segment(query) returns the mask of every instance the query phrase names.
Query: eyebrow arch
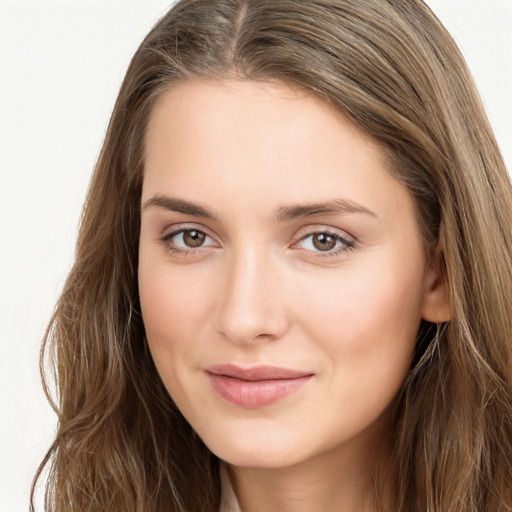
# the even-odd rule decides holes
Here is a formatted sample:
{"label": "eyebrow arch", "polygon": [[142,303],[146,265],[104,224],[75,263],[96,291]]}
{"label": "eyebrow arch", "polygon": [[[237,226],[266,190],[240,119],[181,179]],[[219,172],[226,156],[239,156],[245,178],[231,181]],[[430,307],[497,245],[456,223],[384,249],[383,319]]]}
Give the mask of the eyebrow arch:
{"label": "eyebrow arch", "polygon": [[[279,222],[287,221],[302,217],[306,217],[324,214],[351,213],[365,214],[377,218],[377,216],[374,212],[355,202],[344,199],[337,199],[326,202],[279,207],[276,217]],[[181,199],[158,195],[150,198],[142,205],[142,211],[152,207],[158,207],[164,209],[194,216],[217,220],[219,218],[206,208],[198,204]]]}
{"label": "eyebrow arch", "polygon": [[204,218],[213,219],[217,219],[217,216],[201,205],[184,200],[175,198],[157,195],[152,197],[145,202],[142,207],[142,211],[152,207],[158,207],[167,210]]}
{"label": "eyebrow arch", "polygon": [[335,200],[319,203],[289,206],[279,208],[277,215],[277,219],[279,222],[292,220],[297,218],[325,214],[350,213],[355,213],[368,215],[378,219],[378,217],[374,212],[363,206],[355,202],[345,199],[335,199]]}

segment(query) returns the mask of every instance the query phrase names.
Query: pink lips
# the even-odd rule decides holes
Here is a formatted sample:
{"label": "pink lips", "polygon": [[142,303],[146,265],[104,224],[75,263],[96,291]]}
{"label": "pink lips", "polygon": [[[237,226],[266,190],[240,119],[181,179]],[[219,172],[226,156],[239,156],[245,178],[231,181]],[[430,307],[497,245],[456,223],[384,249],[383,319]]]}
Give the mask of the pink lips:
{"label": "pink lips", "polygon": [[231,404],[250,409],[256,409],[276,402],[299,390],[309,381],[313,374],[304,372],[300,372],[284,368],[268,366],[257,366],[249,368],[242,368],[235,365],[227,364],[210,367],[205,370],[215,391],[223,398]]}

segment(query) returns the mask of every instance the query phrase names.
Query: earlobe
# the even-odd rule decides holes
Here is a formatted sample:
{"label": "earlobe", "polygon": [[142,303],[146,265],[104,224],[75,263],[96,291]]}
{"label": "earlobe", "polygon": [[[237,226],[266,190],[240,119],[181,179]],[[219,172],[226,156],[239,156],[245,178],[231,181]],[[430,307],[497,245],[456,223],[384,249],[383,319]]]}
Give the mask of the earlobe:
{"label": "earlobe", "polygon": [[425,280],[425,289],[422,307],[422,318],[427,321],[433,323],[440,323],[449,321],[452,317],[452,308],[449,299],[448,287],[443,262],[444,240],[444,234],[441,228],[439,242],[426,273]]}

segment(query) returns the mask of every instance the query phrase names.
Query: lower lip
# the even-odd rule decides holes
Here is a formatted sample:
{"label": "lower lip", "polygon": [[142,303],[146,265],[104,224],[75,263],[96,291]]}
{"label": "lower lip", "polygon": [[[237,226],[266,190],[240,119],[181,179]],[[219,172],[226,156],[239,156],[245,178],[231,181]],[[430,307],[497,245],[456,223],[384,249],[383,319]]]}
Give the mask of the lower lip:
{"label": "lower lip", "polygon": [[224,399],[228,402],[234,405],[249,409],[257,409],[274,403],[287,397],[300,390],[312,377],[312,375],[308,375],[300,377],[287,379],[277,379],[250,381],[209,373],[207,374],[215,391]]}

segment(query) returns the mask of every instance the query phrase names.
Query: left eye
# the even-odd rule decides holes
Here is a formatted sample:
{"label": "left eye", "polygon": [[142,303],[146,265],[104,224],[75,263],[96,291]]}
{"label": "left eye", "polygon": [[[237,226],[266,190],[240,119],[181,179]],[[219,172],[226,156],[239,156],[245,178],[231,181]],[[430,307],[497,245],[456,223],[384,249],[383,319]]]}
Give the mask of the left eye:
{"label": "left eye", "polygon": [[351,242],[341,236],[342,235],[326,232],[317,232],[303,237],[299,243],[302,249],[314,251],[326,252],[333,251],[342,247],[348,248],[352,246]]}

